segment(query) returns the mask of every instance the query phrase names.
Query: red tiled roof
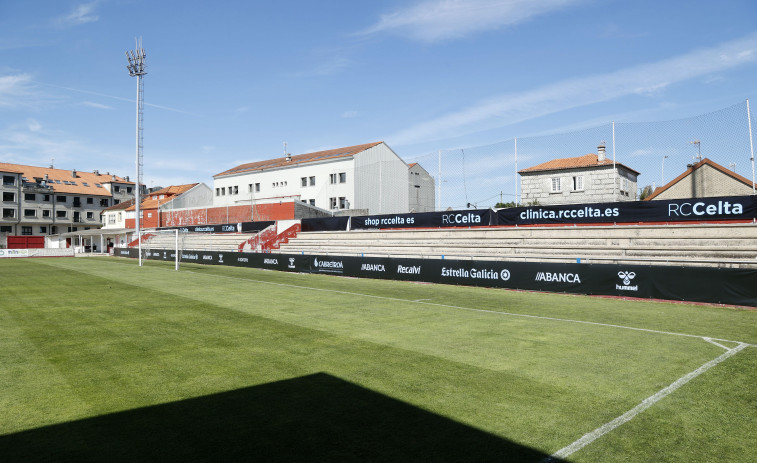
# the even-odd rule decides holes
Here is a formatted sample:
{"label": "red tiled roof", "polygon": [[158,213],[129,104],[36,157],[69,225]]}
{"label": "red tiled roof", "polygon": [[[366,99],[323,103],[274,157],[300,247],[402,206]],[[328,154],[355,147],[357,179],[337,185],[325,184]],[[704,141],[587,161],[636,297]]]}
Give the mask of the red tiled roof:
{"label": "red tiled roof", "polygon": [[656,189],[652,194],[643,200],[651,200],[658,196],[701,167],[707,165],[751,187],[754,186],[752,182],[746,178],[734,172],[715,162],[706,158],[701,161],[688,167],[687,170],[665,185]]}
{"label": "red tiled roof", "polygon": [[53,187],[54,193],[64,193],[83,194],[99,196],[112,196],[111,192],[103,187],[97,187],[98,184],[114,183],[134,185],[134,182],[129,182],[121,177],[103,174],[97,174],[90,172],[75,171],[76,177],[72,176],[74,171],[68,170],[4,163],[0,163],[0,171],[15,172],[19,172],[31,182],[36,178],[43,179],[47,174],[48,178],[48,185]]}
{"label": "red tiled roof", "polygon": [[[583,156],[567,158],[556,159],[528,168],[519,171],[519,173],[529,173],[543,171],[598,167],[609,166],[613,166],[613,160],[606,158],[600,162],[597,154],[590,153]],[[616,161],[615,165],[624,167],[626,169],[639,175],[640,173]]]}
{"label": "red tiled roof", "polygon": [[121,203],[111,206],[102,210],[102,212],[120,210],[127,209],[134,204],[135,199],[129,199],[131,200],[121,202]]}
{"label": "red tiled roof", "polygon": [[[166,187],[147,194],[148,198],[143,200],[140,204],[140,209],[157,209],[158,207],[171,201],[177,196],[186,192],[195,187],[199,183],[189,184]],[[136,206],[133,204],[125,210],[129,211],[136,210]],[[152,199],[161,195],[165,195],[165,197],[161,199]]]}
{"label": "red tiled roof", "polygon": [[366,144],[352,146],[317,152],[291,156],[291,160],[287,161],[286,157],[276,158],[274,159],[243,164],[215,175],[214,178],[233,174],[269,169],[321,160],[352,156],[384,142],[375,142]]}

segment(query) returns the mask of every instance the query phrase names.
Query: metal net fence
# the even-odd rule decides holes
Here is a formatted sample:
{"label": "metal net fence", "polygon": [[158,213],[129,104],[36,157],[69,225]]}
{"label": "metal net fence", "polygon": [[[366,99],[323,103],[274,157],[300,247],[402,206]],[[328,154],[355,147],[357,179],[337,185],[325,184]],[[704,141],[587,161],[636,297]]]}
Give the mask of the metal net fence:
{"label": "metal net fence", "polygon": [[436,210],[475,208],[488,208],[500,204],[523,204],[520,171],[552,160],[577,157],[596,152],[599,145],[606,145],[606,157],[639,173],[635,191],[629,199],[641,199],[646,188],[646,194],[664,186],[686,171],[689,167],[706,158],[742,178],[754,193],[754,151],[752,134],[755,126],[755,117],[747,101],[738,104],[706,114],[678,120],[628,123],[611,122],[595,127],[564,133],[508,139],[494,144],[433,152],[405,159],[408,164],[418,163],[434,177]]}

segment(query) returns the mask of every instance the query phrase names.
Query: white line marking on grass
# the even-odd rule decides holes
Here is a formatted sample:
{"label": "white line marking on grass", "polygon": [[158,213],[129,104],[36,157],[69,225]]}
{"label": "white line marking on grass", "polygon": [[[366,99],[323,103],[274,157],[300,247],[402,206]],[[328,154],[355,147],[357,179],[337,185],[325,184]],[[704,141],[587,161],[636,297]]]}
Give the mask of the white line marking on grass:
{"label": "white line marking on grass", "polygon": [[[188,270],[184,270],[185,273],[191,273],[206,276],[211,275],[216,277],[270,285],[325,292],[355,296],[361,296],[370,298],[419,304],[475,312],[554,321],[574,323],[623,329],[652,333],[704,339],[705,336],[682,333],[664,331],[587,321],[534,315],[514,313],[485,309],[471,308],[431,302],[424,302],[424,300],[414,300],[367,294],[322,288],[303,286],[287,283],[272,282],[247,278],[235,277],[223,275],[201,273]],[[710,337],[706,339],[724,342],[729,342],[743,344],[739,341]]]}
{"label": "white line marking on grass", "polygon": [[674,382],[670,385],[651,396],[645,399],[638,405],[622,415],[615,419],[586,434],[571,444],[559,450],[546,459],[542,460],[542,463],[550,462],[558,458],[564,459],[632,419],[681,387],[693,379],[700,375],[749,346],[749,344],[744,343],[740,343],[737,347],[728,350],[720,356],[704,364],[695,370],[685,375]]}
{"label": "white line marking on grass", "polygon": [[707,337],[703,337],[704,340],[712,344],[722,348],[726,350],[730,350],[730,348],[719,343],[715,341],[711,338]]}

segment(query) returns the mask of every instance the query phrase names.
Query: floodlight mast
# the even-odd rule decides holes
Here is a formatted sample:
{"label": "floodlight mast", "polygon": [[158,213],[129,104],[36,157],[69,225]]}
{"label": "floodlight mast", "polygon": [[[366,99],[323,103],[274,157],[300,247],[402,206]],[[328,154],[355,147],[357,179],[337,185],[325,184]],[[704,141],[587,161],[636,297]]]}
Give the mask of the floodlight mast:
{"label": "floodlight mast", "polygon": [[143,158],[142,152],[143,148],[143,76],[147,73],[145,63],[146,54],[144,49],[141,45],[141,38],[137,41],[135,50],[126,52],[128,63],[127,67],[130,76],[137,77],[136,138],[136,179],[135,198],[136,220],[135,225],[138,244],[139,262],[139,266],[142,266],[140,213],[142,174],[141,170]]}

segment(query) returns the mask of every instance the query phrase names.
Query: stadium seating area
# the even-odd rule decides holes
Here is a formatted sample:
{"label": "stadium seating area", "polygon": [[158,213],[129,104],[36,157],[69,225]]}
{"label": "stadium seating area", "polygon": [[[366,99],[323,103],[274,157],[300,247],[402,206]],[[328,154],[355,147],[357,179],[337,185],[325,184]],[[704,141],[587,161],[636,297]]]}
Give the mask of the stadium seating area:
{"label": "stadium seating area", "polygon": [[[212,251],[237,252],[244,243],[251,238],[256,236],[258,233],[235,233],[219,234],[197,233],[179,233],[179,248],[186,250]],[[175,249],[175,235],[171,233],[152,234],[149,238],[143,240],[143,247],[147,246],[153,249]]]}
{"label": "stadium seating area", "polygon": [[282,245],[279,252],[330,255],[349,255],[473,259],[536,262],[565,262],[606,263],[653,265],[670,265],[757,268],[757,224],[698,224],[694,225],[635,225],[547,227],[511,227],[497,228],[398,230],[325,232],[300,233],[297,237]]}

